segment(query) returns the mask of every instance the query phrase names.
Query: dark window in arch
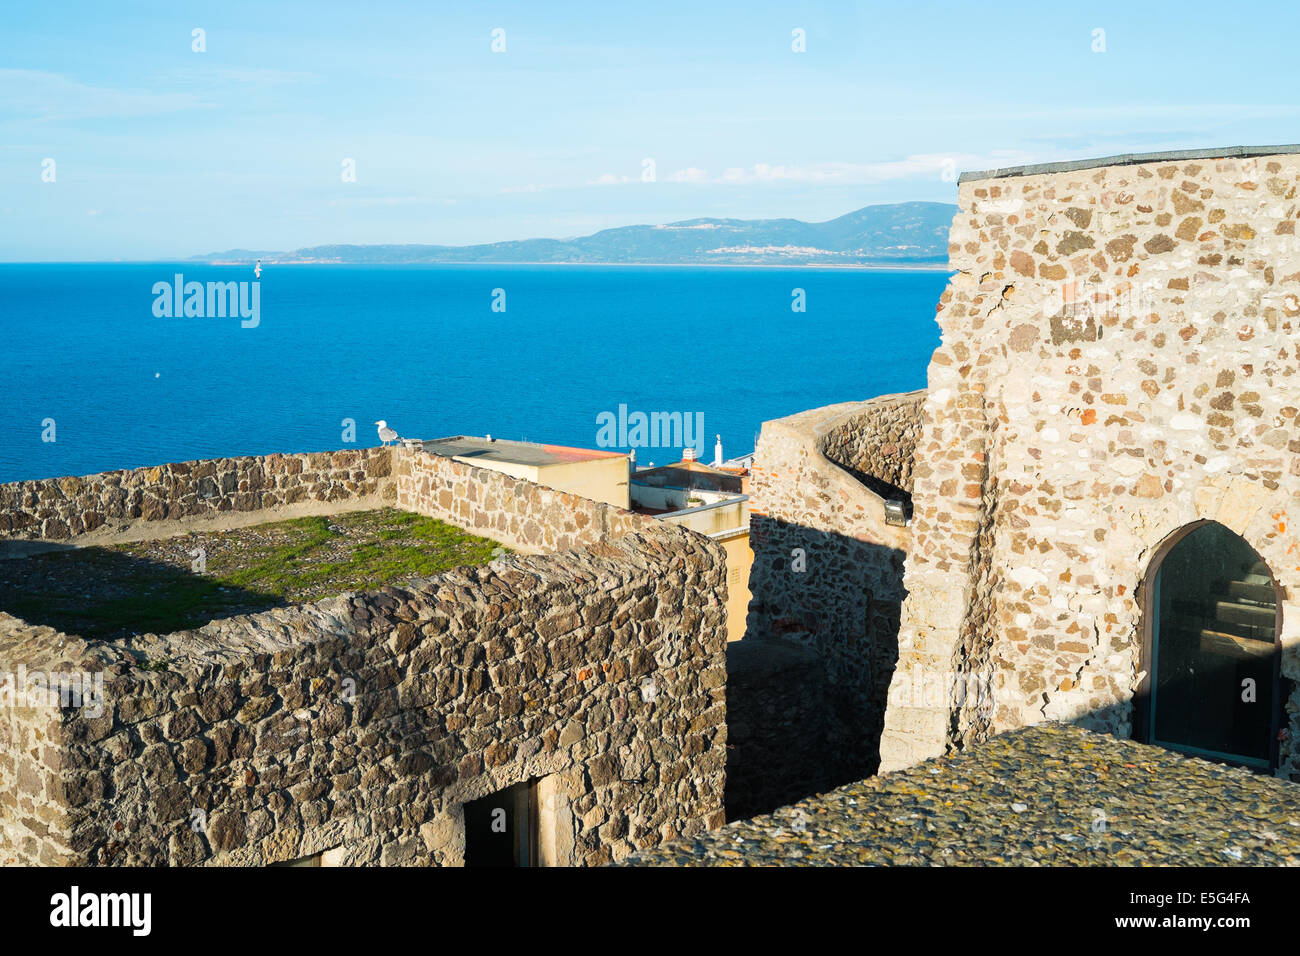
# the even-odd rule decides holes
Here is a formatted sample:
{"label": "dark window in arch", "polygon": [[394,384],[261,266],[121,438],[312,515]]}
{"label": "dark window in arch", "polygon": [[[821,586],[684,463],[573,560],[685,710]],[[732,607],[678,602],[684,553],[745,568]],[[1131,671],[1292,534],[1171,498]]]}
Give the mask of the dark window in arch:
{"label": "dark window in arch", "polygon": [[1277,736],[1282,705],[1279,669],[1280,611],[1278,593],[1268,567],[1245,540],[1217,522],[1203,522],[1179,534],[1156,555],[1148,582],[1144,620],[1144,669],[1148,673],[1139,696],[1138,736],[1147,742],[1190,754],[1267,770],[1276,766]]}

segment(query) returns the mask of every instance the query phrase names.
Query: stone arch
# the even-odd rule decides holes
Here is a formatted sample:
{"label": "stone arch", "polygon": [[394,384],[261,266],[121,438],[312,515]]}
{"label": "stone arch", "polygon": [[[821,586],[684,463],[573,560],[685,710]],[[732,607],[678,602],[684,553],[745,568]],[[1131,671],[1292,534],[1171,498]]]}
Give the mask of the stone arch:
{"label": "stone arch", "polygon": [[1139,740],[1193,755],[1273,772],[1279,763],[1278,734],[1285,725],[1285,687],[1282,675],[1282,617],[1285,594],[1267,561],[1243,535],[1220,521],[1201,519],[1187,523],[1165,537],[1152,553],[1142,585],[1140,630],[1141,646],[1140,681],[1135,695],[1134,736]]}

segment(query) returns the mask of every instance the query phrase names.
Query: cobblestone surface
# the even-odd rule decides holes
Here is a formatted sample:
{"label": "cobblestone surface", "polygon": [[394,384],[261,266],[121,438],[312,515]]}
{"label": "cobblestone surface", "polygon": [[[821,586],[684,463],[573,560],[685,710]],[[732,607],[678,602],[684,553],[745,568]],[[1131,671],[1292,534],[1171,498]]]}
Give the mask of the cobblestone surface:
{"label": "cobblestone surface", "polygon": [[955,757],[930,760],[903,772],[863,780],[760,817],[734,823],[691,840],[676,841],[625,860],[623,865],[1265,865],[1300,865],[1300,786],[1240,769],[1180,756],[1165,750],[1064,725],[1046,724],[999,736]]}

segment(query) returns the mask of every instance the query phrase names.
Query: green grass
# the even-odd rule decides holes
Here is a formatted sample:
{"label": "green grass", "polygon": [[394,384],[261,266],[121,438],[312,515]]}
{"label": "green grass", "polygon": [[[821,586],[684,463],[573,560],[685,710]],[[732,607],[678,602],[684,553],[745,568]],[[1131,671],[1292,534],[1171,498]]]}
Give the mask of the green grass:
{"label": "green grass", "polygon": [[[200,626],[215,618],[387,585],[401,585],[413,578],[436,575],[455,567],[482,564],[505,551],[496,541],[476,536],[438,520],[393,509],[297,519],[226,532],[190,536],[164,543],[152,542],[52,553],[29,558],[32,583],[0,579],[0,608],[31,622],[50,625],[87,638],[109,638],[150,631],[160,633]],[[188,565],[188,551],[202,544],[208,549],[206,572],[194,574]],[[1,570],[18,570],[16,560]],[[159,557],[159,544],[166,545],[165,557]]]}
{"label": "green grass", "polygon": [[[273,550],[248,566],[233,566],[224,558],[209,564],[209,570],[233,586],[282,594],[325,584],[336,593],[364,589],[414,577],[431,576],[455,567],[488,562],[499,545],[489,539],[478,537],[435,519],[404,512],[388,511],[339,516],[333,519],[313,516],[266,527],[290,529],[300,535],[302,539]],[[330,530],[330,524],[363,532],[360,541],[342,561],[318,560],[321,553],[342,534]],[[417,544],[384,543],[416,539]],[[380,521],[369,520],[375,513],[383,516]]]}

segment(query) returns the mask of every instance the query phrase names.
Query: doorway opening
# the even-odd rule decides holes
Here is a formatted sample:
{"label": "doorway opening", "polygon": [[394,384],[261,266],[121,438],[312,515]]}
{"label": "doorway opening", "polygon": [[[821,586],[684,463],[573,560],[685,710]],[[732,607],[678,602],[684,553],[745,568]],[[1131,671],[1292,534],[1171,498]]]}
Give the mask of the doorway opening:
{"label": "doorway opening", "polygon": [[464,866],[501,867],[524,867],[540,865],[538,850],[538,780],[517,784],[464,805],[465,837]]}
{"label": "doorway opening", "polygon": [[1147,742],[1192,755],[1268,771],[1277,766],[1278,734],[1283,706],[1280,672],[1281,601],[1270,569],[1244,539],[1216,521],[1191,524],[1169,539],[1154,558],[1145,593],[1143,670],[1147,673],[1138,693],[1137,736]]}

